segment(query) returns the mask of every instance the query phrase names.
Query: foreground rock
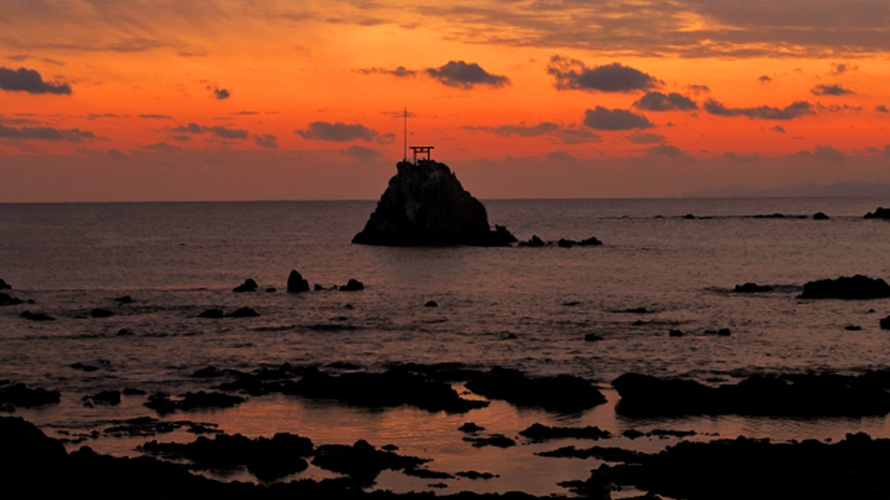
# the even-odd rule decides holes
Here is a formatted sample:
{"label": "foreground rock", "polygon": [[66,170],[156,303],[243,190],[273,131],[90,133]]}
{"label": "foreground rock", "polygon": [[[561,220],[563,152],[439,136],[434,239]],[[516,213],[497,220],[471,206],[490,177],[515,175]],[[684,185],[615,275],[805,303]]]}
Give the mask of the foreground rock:
{"label": "foreground rock", "polygon": [[809,282],[804,285],[803,292],[798,298],[811,299],[828,299],[833,298],[837,299],[858,300],[890,297],[890,286],[882,278],[875,279],[862,275],[856,275],[852,277],[840,277],[836,279],[825,279]]}
{"label": "foreground rock", "polygon": [[890,439],[874,440],[862,433],[848,436],[843,440],[833,445],[810,440],[799,443],[771,443],[767,440],[754,440],[741,437],[735,440],[704,443],[683,442],[654,455],[637,454],[626,457],[628,464],[612,466],[604,465],[593,471],[588,481],[567,483],[576,493],[595,498],[609,498],[609,491],[618,487],[633,486],[656,495],[694,500],[802,499],[824,500],[845,498],[868,499],[890,498],[890,477],[886,473],[886,457],[890,450]]}
{"label": "foreground rock", "polygon": [[490,227],[485,207],[461,186],[456,177],[445,164],[432,161],[421,161],[415,164],[403,161],[398,163],[396,175],[390,179],[389,184],[362,231],[354,236],[352,243],[362,244],[398,246],[422,246],[455,245],[492,246],[506,245],[517,240],[504,227],[496,226],[493,232]]}
{"label": "foreground rock", "polygon": [[376,449],[364,440],[359,440],[353,446],[341,445],[327,445],[319,446],[312,461],[313,465],[328,470],[346,475],[361,484],[371,484],[383,470],[407,470],[414,469],[430,460],[407,456],[402,456],[395,453]]}
{"label": "foreground rock", "polygon": [[147,453],[162,456],[169,459],[187,459],[199,466],[228,469],[245,466],[249,472],[264,481],[272,481],[305,470],[309,463],[303,458],[313,454],[313,442],[307,438],[287,433],[277,433],[270,439],[262,437],[251,439],[239,434],[233,435],[218,434],[212,439],[202,436],[190,443],[160,443],[154,440],[141,446],[140,450]]}
{"label": "foreground rock", "polygon": [[870,372],[859,376],[823,375],[805,374],[782,377],[753,375],[737,384],[712,387],[691,380],[675,379],[659,379],[648,375],[624,374],[611,383],[622,397],[615,409],[620,414],[635,416],[659,416],[705,414],[711,415],[726,414],[818,417],[823,416],[852,416],[885,415],[890,412],[890,372]]}

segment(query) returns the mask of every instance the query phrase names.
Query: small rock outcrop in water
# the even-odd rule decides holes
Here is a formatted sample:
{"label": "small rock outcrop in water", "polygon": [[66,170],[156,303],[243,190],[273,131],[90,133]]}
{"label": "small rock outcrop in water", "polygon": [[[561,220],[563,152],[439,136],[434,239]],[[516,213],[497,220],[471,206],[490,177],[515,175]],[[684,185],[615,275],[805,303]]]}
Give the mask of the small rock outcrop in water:
{"label": "small rock outcrop in water", "polygon": [[389,180],[389,184],[362,231],[355,235],[351,242],[361,244],[400,246],[430,246],[453,245],[494,246],[506,245],[517,240],[505,227],[497,226],[491,231],[485,206],[463,188],[456,177],[445,164],[434,161],[419,161],[416,165],[402,160],[397,166],[397,174]]}
{"label": "small rock outcrop in water", "polygon": [[365,289],[363,283],[355,279],[349,279],[346,285],[339,286],[339,291],[357,291]]}
{"label": "small rock outcrop in water", "polygon": [[817,212],[811,217],[815,220],[829,220],[830,218],[829,216],[822,212]]}
{"label": "small rock outcrop in water", "polygon": [[840,277],[836,279],[824,279],[806,283],[803,289],[803,293],[797,298],[812,299],[824,299],[829,298],[855,300],[890,297],[890,286],[882,279],[875,279],[862,275],[856,275],[852,277]]}
{"label": "small rock outcrop in water", "polygon": [[296,270],[292,270],[289,275],[287,281],[287,292],[292,293],[309,292],[309,285],[308,280],[303,279],[302,275],[298,272]]}
{"label": "small rock outcrop in water", "polygon": [[759,293],[772,292],[773,288],[769,286],[765,285],[758,285],[754,283],[749,282],[742,285],[736,285],[732,292],[737,293]]}
{"label": "small rock outcrop in water", "polygon": [[24,301],[5,293],[0,293],[0,306],[14,305],[18,305],[23,303]]}
{"label": "small rock outcrop in water", "polygon": [[255,292],[258,286],[255,280],[248,278],[240,285],[234,288],[233,292],[237,293],[250,292]]}
{"label": "small rock outcrop in water", "polygon": [[863,217],[866,219],[890,219],[890,209],[886,209],[882,207],[878,207],[874,212],[869,212]]}
{"label": "small rock outcrop in water", "polygon": [[7,289],[11,289],[12,287],[6,282],[1,278],[0,279],[0,290]]}

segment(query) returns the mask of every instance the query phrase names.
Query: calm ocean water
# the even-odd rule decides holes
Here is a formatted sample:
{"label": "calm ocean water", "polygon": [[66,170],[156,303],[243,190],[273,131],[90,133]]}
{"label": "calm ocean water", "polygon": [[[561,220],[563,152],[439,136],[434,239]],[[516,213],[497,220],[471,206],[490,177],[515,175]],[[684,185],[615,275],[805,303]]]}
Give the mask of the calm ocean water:
{"label": "calm ocean water", "polygon": [[[84,431],[110,419],[153,414],[132,397],[118,407],[83,408],[80,397],[101,390],[129,387],[176,392],[204,388],[187,375],[202,367],[252,369],[266,363],[321,364],[345,360],[374,370],[394,361],[426,362],[457,361],[481,367],[508,365],[536,375],[566,373],[586,377],[605,387],[623,372],[684,376],[710,382],[731,381],[755,372],[856,371],[889,366],[890,340],[877,321],[890,313],[890,301],[805,301],[794,298],[807,280],[858,274],[890,279],[890,224],[861,217],[889,199],[808,199],[670,200],[509,200],[485,202],[491,223],[505,225],[522,240],[536,234],[545,240],[599,238],[605,246],[592,248],[385,248],[349,244],[375,206],[374,202],[165,203],[0,205],[0,276],[14,287],[13,294],[36,304],[0,307],[0,377],[63,391],[62,405],[20,413],[50,430]],[[405,453],[433,457],[436,470],[498,469],[502,477],[485,482],[462,481],[447,490],[555,492],[557,480],[582,478],[598,462],[533,457],[537,444],[508,451],[470,448],[454,429],[469,419],[510,435],[537,421],[567,425],[594,424],[617,430],[655,426],[779,438],[838,437],[853,429],[890,436],[883,419],[801,421],[728,417],[632,422],[615,417],[609,404],[581,416],[559,417],[498,403],[468,415],[437,415],[406,408],[376,412],[272,396],[253,399],[236,409],[187,415],[191,419],[218,423],[225,431],[267,436],[277,431],[299,432],[318,442],[349,442],[362,437],[377,445],[395,441]],[[327,288],[357,277],[367,288],[354,294],[330,289],[299,295],[283,293],[290,269]],[[256,309],[261,317],[205,321],[195,316],[209,307],[244,307]],[[99,450],[132,455],[139,440],[99,439],[85,443]],[[774,293],[747,295],[731,294],[734,285],[747,282],[779,286]],[[235,294],[230,290],[248,277],[278,293]],[[399,489],[422,487],[427,482],[383,475],[378,485]],[[810,216],[818,210],[829,214],[832,220],[751,218],[759,213]],[[51,314],[55,322],[31,322],[17,316],[25,309]],[[88,312],[97,306],[115,311],[110,318],[91,319]],[[731,337],[704,336],[704,329],[730,328]],[[88,374],[69,367],[78,362],[100,366]],[[112,298],[130,294],[132,304],[117,304]],[[675,327],[688,334],[674,339],[666,334]],[[664,446],[616,441],[615,446]],[[586,334],[598,334],[603,340],[585,343]],[[116,336],[123,327],[134,331],[133,336]],[[651,314],[620,312],[642,307]],[[845,331],[845,325],[860,325],[862,331]],[[707,219],[685,220],[687,212]],[[174,433],[169,439],[192,439]],[[423,307],[431,299],[440,307]]]}

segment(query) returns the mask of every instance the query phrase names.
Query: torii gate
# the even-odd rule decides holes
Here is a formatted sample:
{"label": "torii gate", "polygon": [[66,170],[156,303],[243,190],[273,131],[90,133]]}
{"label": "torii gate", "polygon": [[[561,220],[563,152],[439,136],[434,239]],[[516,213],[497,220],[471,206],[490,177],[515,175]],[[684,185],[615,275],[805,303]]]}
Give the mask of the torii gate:
{"label": "torii gate", "polygon": [[418,162],[418,152],[422,155],[425,154],[427,158],[421,158],[421,161],[431,161],[431,150],[434,149],[434,146],[411,146],[410,149],[412,149],[414,158],[413,163],[416,165]]}

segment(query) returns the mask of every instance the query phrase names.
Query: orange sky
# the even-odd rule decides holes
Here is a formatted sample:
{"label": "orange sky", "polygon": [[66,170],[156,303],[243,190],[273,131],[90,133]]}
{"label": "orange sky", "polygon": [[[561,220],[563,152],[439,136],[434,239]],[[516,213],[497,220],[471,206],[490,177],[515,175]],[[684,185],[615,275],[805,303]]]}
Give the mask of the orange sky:
{"label": "orange sky", "polygon": [[402,153],[402,108],[411,111],[409,144],[435,145],[434,157],[449,164],[473,193],[481,197],[651,197],[739,185],[759,188],[801,183],[888,182],[890,103],[890,4],[884,0],[723,0],[621,0],[601,2],[515,0],[419,1],[206,1],[90,0],[68,1],[4,0],[0,29],[0,201],[279,199],[372,199],[379,196]]}

